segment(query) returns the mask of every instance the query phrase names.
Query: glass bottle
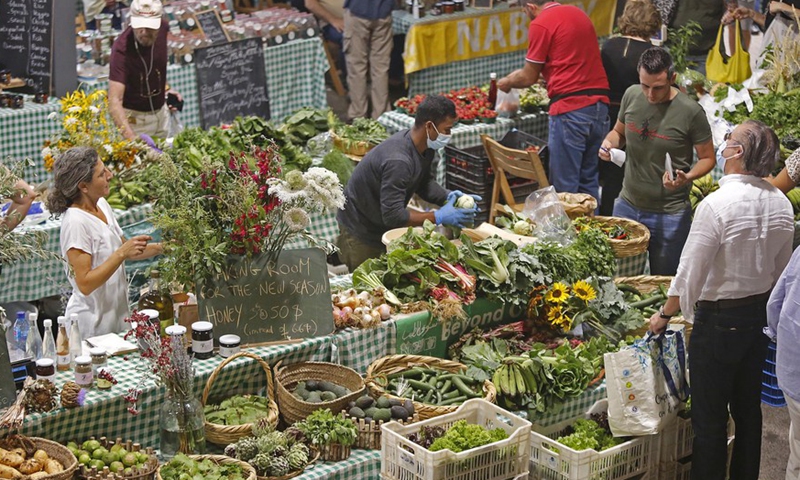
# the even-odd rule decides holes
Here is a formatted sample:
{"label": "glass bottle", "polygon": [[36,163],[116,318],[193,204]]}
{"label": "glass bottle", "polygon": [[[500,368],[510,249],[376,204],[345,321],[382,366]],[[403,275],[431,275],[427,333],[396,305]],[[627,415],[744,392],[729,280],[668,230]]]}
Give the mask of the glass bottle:
{"label": "glass bottle", "polygon": [[66,318],[63,316],[59,316],[57,320],[59,327],[58,333],[56,338],[57,370],[60,371],[66,371],[70,369],[71,360],[69,339],[66,328]]}
{"label": "glass bottle", "polygon": [[163,462],[168,461],[178,453],[191,454],[205,454],[205,424],[203,407],[200,401],[191,393],[184,395],[167,388],[167,395],[161,408],[159,424],[160,428],[160,449]]}
{"label": "glass bottle", "polygon": [[54,366],[57,361],[56,345],[52,331],[52,319],[45,319],[43,323],[44,327],[44,334],[41,358],[52,360]]}
{"label": "glass bottle", "polygon": [[26,317],[26,312],[20,310],[17,314],[13,328],[14,334],[14,345],[17,350],[24,352],[26,348],[29,326]]}
{"label": "glass bottle", "polygon": [[34,360],[34,361],[40,359],[42,354],[42,338],[40,333],[39,333],[37,324],[38,314],[33,312],[28,312],[28,332],[25,350],[26,356]]}
{"label": "glass bottle", "polygon": [[153,309],[159,311],[160,333],[162,337],[166,337],[166,327],[174,324],[174,305],[170,294],[162,288],[160,280],[160,272],[152,269],[148,292],[139,299],[138,308],[140,311],[146,309]]}
{"label": "glass bottle", "polygon": [[497,74],[493,72],[490,75],[490,81],[487,102],[488,100],[489,107],[494,111],[497,99],[497,89],[498,91],[497,82]]}
{"label": "glass bottle", "polygon": [[71,359],[71,365],[74,370],[75,364],[77,358],[82,355],[82,338],[79,330],[77,314],[71,314],[70,317],[69,351]]}

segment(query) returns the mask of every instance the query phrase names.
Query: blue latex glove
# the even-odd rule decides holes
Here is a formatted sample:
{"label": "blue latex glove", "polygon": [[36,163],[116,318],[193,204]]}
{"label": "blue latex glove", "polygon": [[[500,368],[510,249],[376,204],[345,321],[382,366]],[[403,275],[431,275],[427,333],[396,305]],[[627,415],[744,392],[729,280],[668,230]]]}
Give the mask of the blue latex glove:
{"label": "blue latex glove", "polygon": [[139,138],[143,141],[151,148],[155,150],[160,153],[162,153],[162,150],[157,147],[154,141],[149,135],[145,134],[141,134],[140,133]]}
{"label": "blue latex glove", "polygon": [[446,202],[447,203],[451,202],[451,200],[456,200],[465,194],[459,190],[453,190],[447,195]]}
{"label": "blue latex glove", "polygon": [[462,209],[454,207],[455,199],[454,197],[434,213],[436,225],[449,225],[463,228],[474,223],[475,210],[471,209]]}

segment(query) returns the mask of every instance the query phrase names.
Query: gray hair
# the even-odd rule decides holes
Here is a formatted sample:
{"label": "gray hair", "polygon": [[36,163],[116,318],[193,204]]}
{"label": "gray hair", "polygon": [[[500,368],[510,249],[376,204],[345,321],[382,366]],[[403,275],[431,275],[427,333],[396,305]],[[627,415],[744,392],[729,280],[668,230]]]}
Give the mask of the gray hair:
{"label": "gray hair", "polygon": [[743,169],[747,172],[758,177],[765,177],[770,175],[776,164],[780,159],[780,143],[778,138],[774,131],[767,125],[757,120],[747,120],[741,124],[743,126],[741,138],[742,138],[741,144],[743,149],[742,160]]}
{"label": "gray hair", "polygon": [[48,195],[47,207],[50,212],[57,215],[64,213],[80,195],[78,184],[84,182],[90,182],[94,173],[94,169],[99,157],[96,151],[89,147],[73,147],[59,155],[54,164],[53,175],[54,173],[53,186]]}

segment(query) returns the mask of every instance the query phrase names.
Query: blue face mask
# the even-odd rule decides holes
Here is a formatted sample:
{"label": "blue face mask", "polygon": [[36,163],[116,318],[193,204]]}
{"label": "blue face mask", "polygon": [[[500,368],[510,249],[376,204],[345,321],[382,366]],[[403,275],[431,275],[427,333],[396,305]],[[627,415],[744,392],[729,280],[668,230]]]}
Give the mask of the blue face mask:
{"label": "blue face mask", "polygon": [[451,139],[451,135],[447,135],[439,133],[434,123],[433,125],[438,135],[435,140],[431,140],[426,129],[427,141],[427,147],[437,151],[445,147],[449,143]]}
{"label": "blue face mask", "polygon": [[[728,148],[727,141],[723,141],[717,150],[716,155],[716,163],[720,170],[724,173],[727,160],[735,157],[741,155],[741,153],[738,153],[729,157],[724,157],[724,151]],[[735,145],[734,147],[739,147],[739,145]]]}

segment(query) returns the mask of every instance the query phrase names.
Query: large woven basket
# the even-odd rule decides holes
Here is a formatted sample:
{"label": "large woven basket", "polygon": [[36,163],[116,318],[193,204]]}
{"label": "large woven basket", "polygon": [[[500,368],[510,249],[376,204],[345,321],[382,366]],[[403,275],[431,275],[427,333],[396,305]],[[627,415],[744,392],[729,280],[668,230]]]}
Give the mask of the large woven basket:
{"label": "large woven basket", "polygon": [[315,462],[320,458],[320,454],[319,450],[313,447],[309,447],[309,461],[303,469],[300,469],[283,476],[277,477],[261,476],[257,476],[257,480],[287,480],[298,476],[304,473],[306,468]]}
{"label": "large woven basket", "polygon": [[[643,293],[649,293],[659,288],[659,285],[663,285],[667,289],[670,285],[673,277],[667,276],[640,275],[631,277],[617,277],[613,279],[616,284],[626,284],[631,286]],[[692,330],[692,324],[687,322],[681,314],[670,319],[670,323],[682,324],[684,327],[684,332],[687,342]],[[648,331],[648,325],[646,322],[643,326],[634,332],[634,334],[642,336]]]}
{"label": "large woven basket", "polygon": [[[150,446],[143,450],[148,454],[149,458],[140,468],[136,468],[132,474],[128,475],[124,475],[121,473],[113,473],[106,470],[102,471],[98,471],[95,467],[88,468],[84,465],[80,465],[80,468],[76,476],[88,480],[102,479],[103,480],[119,479],[130,480],[152,480],[159,465],[158,458]],[[99,440],[101,446],[109,450],[116,444],[122,445],[125,450],[129,452],[138,452],[142,450],[141,445],[130,440],[124,441],[119,437],[114,441],[102,436]],[[89,439],[94,440],[95,436]]]}
{"label": "large woven basket", "polygon": [[[290,425],[302,420],[318,409],[329,409],[334,413],[339,412],[346,407],[349,402],[353,401],[359,397],[364,388],[364,382],[360,375],[352,369],[337,364],[325,362],[302,362],[296,364],[284,366],[276,365],[275,377],[278,403],[281,416],[286,423]],[[340,398],[331,401],[315,403],[306,402],[295,397],[292,392],[297,383],[310,380],[324,380],[349,389],[351,393]]]}
{"label": "large woven basket", "polygon": [[598,216],[591,219],[609,226],[621,225],[628,233],[628,239],[610,239],[610,243],[614,252],[616,258],[625,258],[639,255],[647,251],[650,238],[650,234],[649,230],[645,225],[630,219],[615,217]]}
{"label": "large woven basket", "polygon": [[[239,352],[224,360],[214,369],[207,382],[202,395],[202,403],[205,407],[214,382],[224,367],[234,360],[240,358],[250,358],[259,363],[263,370],[266,378],[266,391],[269,398],[268,405],[268,413],[264,421],[274,427],[278,424],[278,406],[274,399],[274,387],[271,368],[261,357],[249,352]],[[251,435],[253,424],[231,425],[220,425],[205,421],[205,435],[208,442],[219,445],[227,445],[236,441],[243,437]]]}
{"label": "large woven basket", "polygon": [[[36,477],[45,480],[71,480],[73,477],[78,467],[78,462],[76,458],[68,448],[55,442],[39,437],[30,437],[16,436],[23,441],[25,446],[19,445],[29,452],[37,450],[42,450],[46,452],[48,457],[58,461],[65,468],[62,472]],[[23,475],[19,478],[26,478],[29,476]]]}
{"label": "large woven basket", "polygon": [[[245,480],[256,480],[257,478],[255,469],[251,465],[246,462],[222,455],[189,455],[190,458],[198,461],[202,461],[208,459],[220,465],[238,464],[242,469],[245,475],[246,475]],[[162,464],[156,472],[156,480],[164,480],[161,474]]]}
{"label": "large woven basket", "polygon": [[[366,383],[371,395],[375,398],[383,396],[404,401],[407,400],[388,393],[378,381],[378,377],[384,377],[393,373],[403,371],[416,366],[422,366],[444,370],[455,373],[466,369],[465,365],[461,363],[434,357],[413,355],[389,355],[381,358],[372,363],[367,369]],[[449,405],[443,406],[431,405],[413,401],[415,411],[421,421],[456,411],[461,405]],[[496,389],[491,381],[487,380],[483,384],[484,400],[494,403],[496,396]]]}
{"label": "large woven basket", "polygon": [[581,216],[593,216],[593,212],[598,208],[597,200],[589,194],[581,193],[558,192],[557,195],[570,219],[574,219]]}

